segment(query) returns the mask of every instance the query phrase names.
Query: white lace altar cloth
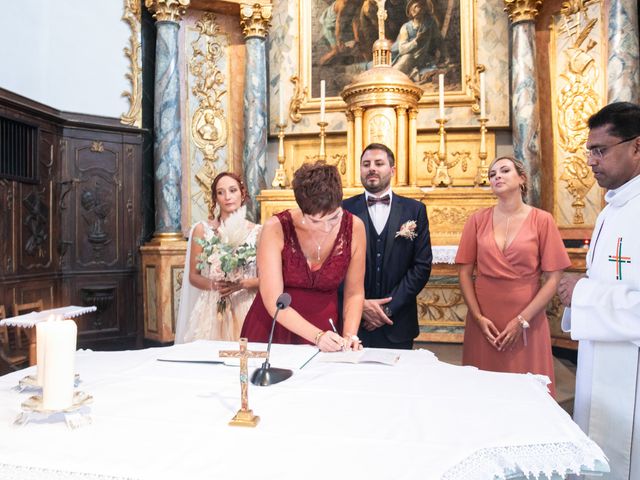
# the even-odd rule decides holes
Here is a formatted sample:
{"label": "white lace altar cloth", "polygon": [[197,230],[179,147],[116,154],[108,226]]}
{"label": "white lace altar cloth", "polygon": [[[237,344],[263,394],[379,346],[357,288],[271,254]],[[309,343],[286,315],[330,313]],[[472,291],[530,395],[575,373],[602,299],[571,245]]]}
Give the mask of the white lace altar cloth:
{"label": "white lace altar cloth", "polygon": [[[570,471],[607,469],[606,459],[598,446],[589,440],[547,393],[543,383],[536,376],[485,372],[441,363],[429,351],[402,351],[397,365],[323,363],[313,359],[301,370],[302,362],[316,351],[310,346],[273,346],[271,365],[295,369],[291,379],[268,387],[249,386],[249,406],[262,419],[256,428],[229,427],[228,422],[240,407],[239,369],[233,366],[160,362],[156,358],[216,360],[218,349],[238,349],[235,343],[199,341],[189,344],[135,351],[109,352],[78,351],[76,369],[82,379],[81,389],[95,397],[90,407],[93,424],[72,431],[62,422],[42,421],[15,428],[12,423],[28,395],[12,389],[24,375],[35,372],[31,368],[0,377],[0,478],[5,479],[216,479],[321,479],[486,480],[520,478]],[[264,345],[253,344],[250,349],[264,349]]]}
{"label": "white lace altar cloth", "polygon": [[450,264],[454,264],[458,246],[452,245],[454,246],[432,246],[432,253],[433,257],[432,264],[440,264],[445,263]]}

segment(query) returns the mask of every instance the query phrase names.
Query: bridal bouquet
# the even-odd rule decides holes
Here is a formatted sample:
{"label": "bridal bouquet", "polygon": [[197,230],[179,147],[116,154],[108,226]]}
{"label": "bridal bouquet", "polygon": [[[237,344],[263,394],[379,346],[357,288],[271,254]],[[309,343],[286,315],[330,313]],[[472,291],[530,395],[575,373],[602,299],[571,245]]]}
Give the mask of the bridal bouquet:
{"label": "bridal bouquet", "polygon": [[[217,235],[211,230],[206,230],[204,238],[195,239],[202,246],[203,250],[198,259],[197,268],[202,271],[207,265],[210,270],[210,278],[238,281],[242,278],[242,268],[255,261],[256,255],[255,237],[251,235],[252,225],[245,220],[246,207],[242,207],[227,218],[218,228]],[[228,305],[227,298],[223,296],[218,303],[218,312],[224,311]]]}

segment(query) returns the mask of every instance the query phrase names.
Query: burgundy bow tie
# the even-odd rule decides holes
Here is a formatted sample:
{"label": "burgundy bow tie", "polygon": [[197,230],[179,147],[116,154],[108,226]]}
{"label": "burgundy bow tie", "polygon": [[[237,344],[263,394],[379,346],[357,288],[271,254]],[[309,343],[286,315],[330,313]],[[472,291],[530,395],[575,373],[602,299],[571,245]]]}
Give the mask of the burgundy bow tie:
{"label": "burgundy bow tie", "polygon": [[377,197],[369,196],[367,198],[367,206],[371,206],[380,203],[385,205],[389,205],[390,203],[390,197],[388,194],[381,197]]}

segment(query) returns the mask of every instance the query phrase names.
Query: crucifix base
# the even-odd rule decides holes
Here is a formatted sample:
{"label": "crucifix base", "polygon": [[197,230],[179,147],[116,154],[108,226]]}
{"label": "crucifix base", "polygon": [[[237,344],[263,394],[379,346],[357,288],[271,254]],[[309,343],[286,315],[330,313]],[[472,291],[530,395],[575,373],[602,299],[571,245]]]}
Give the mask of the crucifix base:
{"label": "crucifix base", "polygon": [[256,427],[261,417],[253,415],[252,410],[239,410],[233,418],[229,423],[230,427],[231,426]]}

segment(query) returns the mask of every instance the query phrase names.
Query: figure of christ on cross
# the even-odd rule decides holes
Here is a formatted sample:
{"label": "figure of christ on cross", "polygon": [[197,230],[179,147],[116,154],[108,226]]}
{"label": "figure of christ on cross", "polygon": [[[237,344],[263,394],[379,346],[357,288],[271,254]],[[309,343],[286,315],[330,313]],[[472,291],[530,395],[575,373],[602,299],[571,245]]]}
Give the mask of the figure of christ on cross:
{"label": "figure of christ on cross", "polygon": [[247,338],[240,338],[239,343],[240,347],[239,351],[219,351],[219,357],[227,357],[240,358],[240,375],[241,397],[241,408],[229,423],[232,426],[238,426],[255,427],[259,421],[259,417],[253,415],[253,411],[248,408],[248,358],[267,358],[267,352],[256,352],[247,350]]}

